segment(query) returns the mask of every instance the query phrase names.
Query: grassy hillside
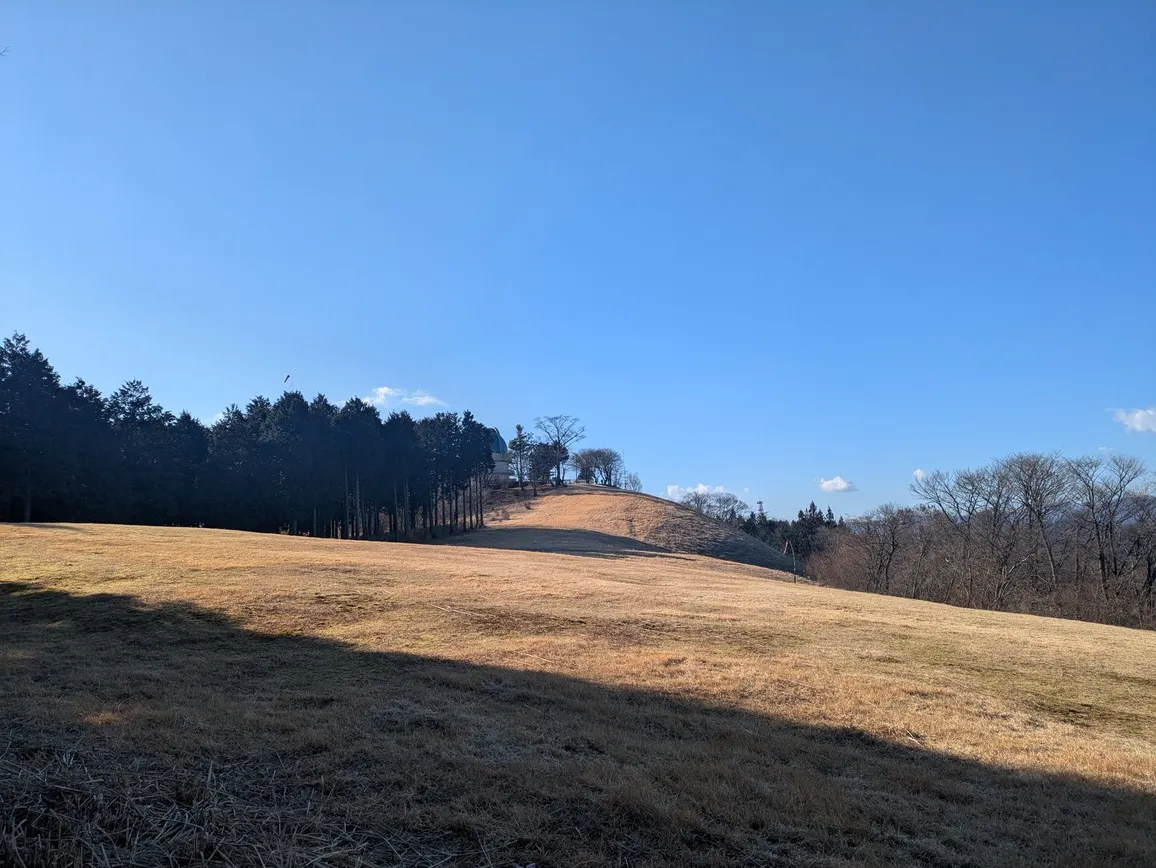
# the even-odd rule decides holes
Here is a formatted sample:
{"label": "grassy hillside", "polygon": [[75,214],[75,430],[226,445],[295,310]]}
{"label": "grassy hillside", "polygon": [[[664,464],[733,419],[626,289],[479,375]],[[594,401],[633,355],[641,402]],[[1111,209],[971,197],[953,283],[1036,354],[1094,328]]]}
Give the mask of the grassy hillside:
{"label": "grassy hillside", "polygon": [[575,483],[562,489],[546,490],[538,496],[509,500],[501,511],[495,511],[484,533],[455,539],[456,544],[482,547],[608,555],[625,554],[693,554],[779,570],[791,570],[794,561],[752,536],[660,497]]}
{"label": "grassy hillside", "polygon": [[602,540],[605,548],[559,552],[338,542],[204,530],[65,525],[0,529],[0,864],[80,864],[385,865],[937,865],[1156,865],[1156,634],[1084,623],[967,610],[773,581],[776,574],[756,567]]}

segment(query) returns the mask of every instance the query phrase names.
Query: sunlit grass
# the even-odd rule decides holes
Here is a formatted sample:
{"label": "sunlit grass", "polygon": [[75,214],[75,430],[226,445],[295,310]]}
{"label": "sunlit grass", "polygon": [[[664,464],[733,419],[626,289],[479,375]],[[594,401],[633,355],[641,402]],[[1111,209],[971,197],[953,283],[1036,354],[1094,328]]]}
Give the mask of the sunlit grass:
{"label": "sunlit grass", "polygon": [[[75,525],[0,528],[0,703],[0,796],[14,806],[3,831],[24,854],[75,851],[97,865],[162,852],[165,839],[195,861],[217,849],[238,864],[305,864],[329,850],[328,864],[695,864],[1156,864],[1156,635],[1101,625],[977,611],[794,584],[784,574],[685,554],[571,554],[482,548],[323,541],[220,531]],[[102,855],[76,842],[99,826],[115,838]]]}

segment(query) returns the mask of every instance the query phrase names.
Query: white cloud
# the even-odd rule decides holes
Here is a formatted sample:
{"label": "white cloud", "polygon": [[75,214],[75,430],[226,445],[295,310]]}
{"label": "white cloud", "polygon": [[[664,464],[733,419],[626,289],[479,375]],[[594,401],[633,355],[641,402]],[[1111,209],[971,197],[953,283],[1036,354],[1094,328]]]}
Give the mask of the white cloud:
{"label": "white cloud", "polygon": [[402,403],[420,407],[431,406],[446,406],[445,402],[423,390],[419,390],[402,399]]}
{"label": "white cloud", "polygon": [[1114,410],[1113,420],[1124,426],[1126,430],[1140,432],[1156,432],[1156,406],[1145,409],[1123,410]]}
{"label": "white cloud", "polygon": [[912,475],[916,481],[921,481],[928,475],[922,468],[918,468],[913,471]]}
{"label": "white cloud", "polygon": [[397,407],[442,407],[447,406],[445,402],[425,390],[408,390],[386,386],[380,386],[374,388],[369,396],[362,399],[367,403],[383,409],[391,409]]}
{"label": "white cloud", "polygon": [[371,395],[363,399],[370,404],[381,407],[388,406],[400,400],[405,394],[404,390],[392,388],[387,386],[380,386],[373,389]]}
{"label": "white cloud", "polygon": [[665,495],[668,499],[675,501],[681,501],[684,496],[690,493],[708,494],[712,493],[717,494],[725,493],[725,487],[721,485],[715,486],[709,486],[703,483],[700,483],[692,487],[684,487],[677,485],[667,485]]}
{"label": "white cloud", "polygon": [[830,493],[843,493],[855,491],[856,487],[853,482],[844,479],[837,475],[831,479],[820,479],[819,487],[822,491]]}

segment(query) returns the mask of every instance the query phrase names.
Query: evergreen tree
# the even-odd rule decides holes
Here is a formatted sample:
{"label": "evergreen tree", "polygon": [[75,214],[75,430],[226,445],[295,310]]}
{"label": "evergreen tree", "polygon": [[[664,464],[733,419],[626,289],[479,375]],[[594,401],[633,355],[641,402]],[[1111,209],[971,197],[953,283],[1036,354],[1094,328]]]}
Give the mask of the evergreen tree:
{"label": "evergreen tree", "polygon": [[530,454],[534,444],[534,439],[531,433],[526,432],[522,424],[517,424],[515,437],[508,443],[511,460],[511,467],[520,488],[524,488],[530,474]]}
{"label": "evergreen tree", "polygon": [[122,385],[110,398],[108,404],[109,417],[120,447],[121,483],[121,517],[128,523],[173,523],[177,516],[177,472],[174,465],[175,441],[171,429],[176,419],[152,399],[148,389],[138,380],[131,380]]}
{"label": "evergreen tree", "polygon": [[199,487],[209,453],[209,433],[203,424],[186,411],[182,411],[172,428],[174,468],[178,488],[176,494],[176,522],[183,525],[201,524],[203,512],[202,494]]}
{"label": "evergreen tree", "polygon": [[300,526],[310,526],[312,501],[310,486],[312,463],[310,435],[313,427],[309,406],[299,391],[286,392],[271,406],[260,437],[268,444],[271,478],[279,513],[279,522],[294,534]]}
{"label": "evergreen tree", "polygon": [[100,392],[79,378],[66,389],[68,420],[66,426],[67,448],[75,458],[74,470],[68,482],[66,500],[55,515],[65,515],[84,522],[107,521],[116,515],[118,505],[120,448],[110,424],[107,405]]}
{"label": "evergreen tree", "polygon": [[0,343],[0,519],[62,521],[71,520],[198,525],[265,531],[307,532],[320,537],[411,539],[480,526],[484,521],[486,485],[493,468],[492,431],[469,414],[443,413],[417,424],[407,413],[395,413],[383,422],[376,408],[357,398],[338,409],[321,394],[308,403],[300,393],[289,390],[274,402],[258,395],[242,409],[232,404],[209,429],[185,411],[176,417],[158,404],[141,381],[129,380],[107,399],[81,379],[64,388],[48,360],[18,333]]}
{"label": "evergreen tree", "polygon": [[57,373],[39,349],[32,349],[26,336],[15,334],[0,344],[0,461],[0,489],[10,498],[18,498],[20,514],[24,521],[32,521],[34,499],[59,496],[73,466],[72,457],[63,450],[65,422],[65,401]]}

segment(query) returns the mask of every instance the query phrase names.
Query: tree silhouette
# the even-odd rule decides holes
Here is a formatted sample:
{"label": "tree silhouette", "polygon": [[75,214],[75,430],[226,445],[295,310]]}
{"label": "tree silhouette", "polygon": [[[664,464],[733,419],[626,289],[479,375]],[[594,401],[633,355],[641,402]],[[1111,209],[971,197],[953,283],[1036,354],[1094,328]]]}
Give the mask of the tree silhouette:
{"label": "tree silhouette", "polygon": [[302,532],[325,537],[409,540],[478,527],[484,523],[486,487],[493,466],[491,430],[469,414],[442,413],[417,423],[406,413],[393,413],[384,422],[376,408],[357,398],[338,408],[322,394],[307,402],[301,392],[287,391],[274,401],[257,395],[243,409],[233,404],[208,428],[185,411],[176,417],[157,403],[140,380],[128,381],[106,399],[83,379],[64,387],[47,358],[19,333],[0,342],[0,519],[200,525],[262,531]]}

